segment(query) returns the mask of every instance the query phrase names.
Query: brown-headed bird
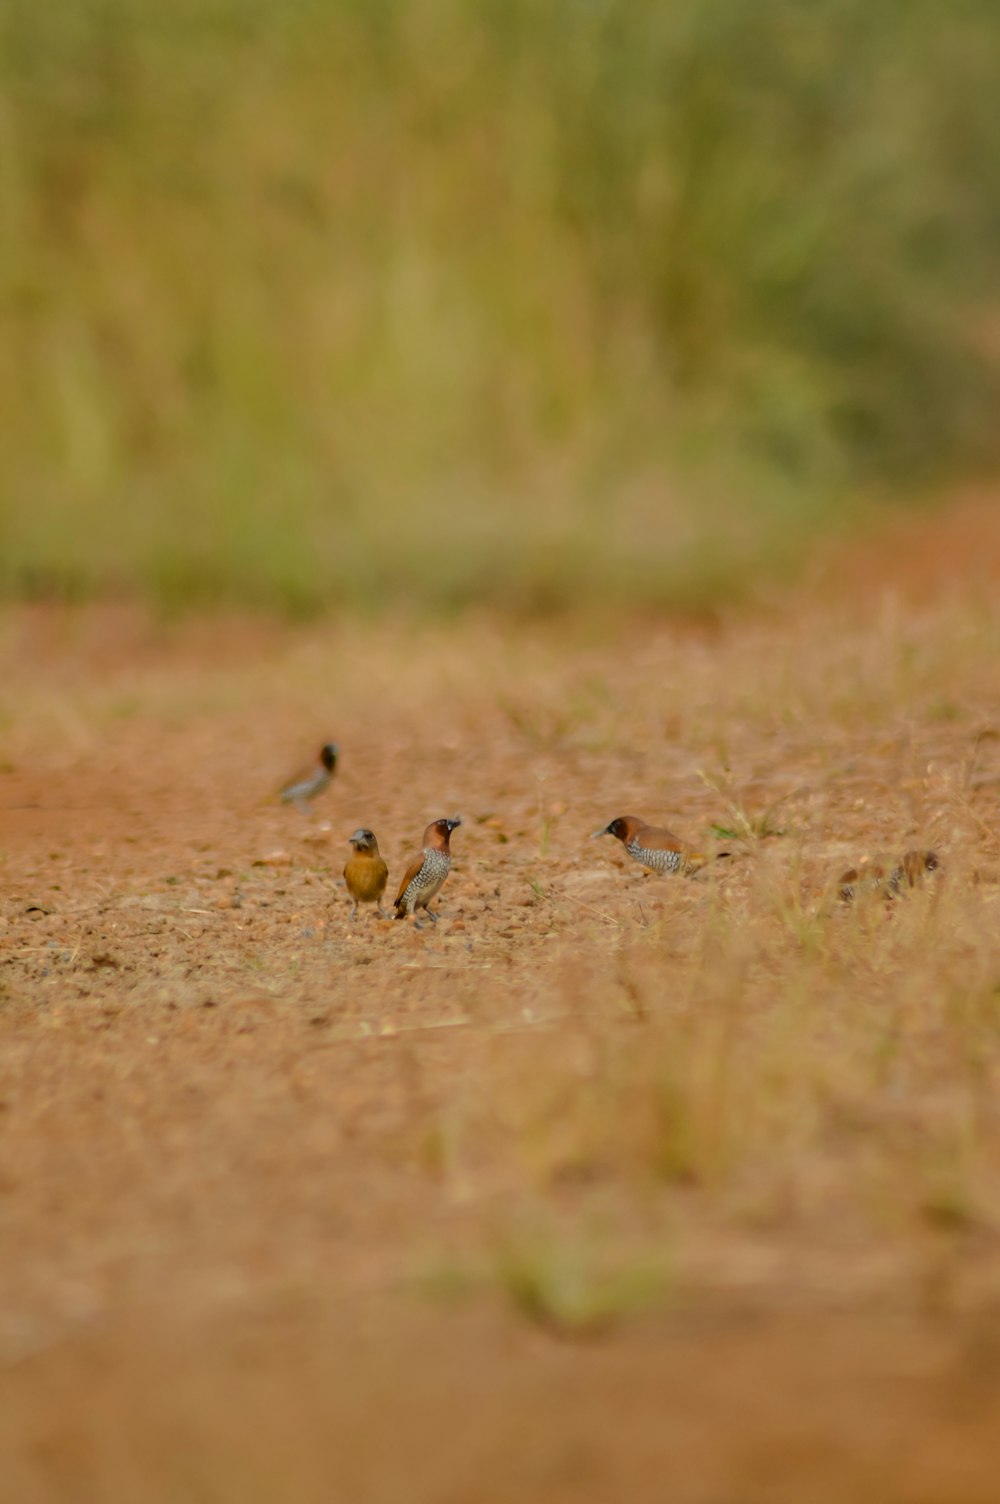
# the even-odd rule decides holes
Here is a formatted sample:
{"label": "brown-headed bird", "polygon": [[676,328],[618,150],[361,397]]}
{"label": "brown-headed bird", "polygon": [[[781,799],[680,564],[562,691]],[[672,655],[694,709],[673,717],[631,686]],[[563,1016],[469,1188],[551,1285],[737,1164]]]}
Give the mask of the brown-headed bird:
{"label": "brown-headed bird", "polygon": [[934,850],[914,849],[904,853],[901,866],[892,876],[896,879],[892,890],[897,893],[902,887],[904,882],[909,889],[917,886],[927,873],[932,873],[939,870],[941,866],[940,858]]}
{"label": "brown-headed bird", "polygon": [[858,897],[877,894],[893,900],[907,889],[913,889],[921,883],[925,875],[940,869],[940,857],[932,850],[914,849],[906,852],[899,860],[888,858],[857,868],[851,868],[841,876],[838,882],[838,894],[843,901],[849,902]]}
{"label": "brown-headed bird", "polygon": [[463,823],[458,816],[451,818],[441,818],[428,825],[424,832],[422,851],[410,864],[404,876],[394,905],[397,919],[402,919],[422,908],[434,923],[438,917],[427,905],[438,894],[451,868],[450,836],[452,831]]}
{"label": "brown-headed bird", "polygon": [[310,802],[328,787],[335,771],[340,748],[334,743],[327,743],[322,746],[315,762],[304,767],[285,782],[279,793],[280,802],[294,804],[303,814],[308,815]]}
{"label": "brown-headed bird", "polygon": [[660,874],[677,874],[692,875],[710,859],[703,853],[692,851],[675,835],[665,828],[653,826],[636,816],[624,815],[613,820],[605,827],[593,832],[593,839],[609,834],[620,841],[629,856],[644,867]]}
{"label": "brown-headed bird", "polygon": [[352,920],[357,918],[359,903],[375,903],[378,917],[384,917],[381,907],[381,901],[388,880],[388,868],[379,851],[377,840],[373,832],[366,828],[358,828],[349,839],[355,851],[346,863],[343,874],[348,891],[353,901]]}

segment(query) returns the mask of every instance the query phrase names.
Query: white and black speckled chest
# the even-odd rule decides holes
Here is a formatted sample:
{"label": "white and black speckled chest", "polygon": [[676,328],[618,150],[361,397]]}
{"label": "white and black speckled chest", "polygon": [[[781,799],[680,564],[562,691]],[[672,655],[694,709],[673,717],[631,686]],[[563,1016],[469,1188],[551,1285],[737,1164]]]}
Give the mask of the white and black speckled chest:
{"label": "white and black speckled chest", "polygon": [[411,905],[419,901],[427,901],[436,895],[448,875],[451,865],[451,855],[434,848],[425,848],[421,867],[407,886],[402,897],[402,902],[406,905]]}
{"label": "white and black speckled chest", "polygon": [[869,869],[866,873],[864,869],[840,888],[840,896],[848,901],[866,894],[873,894],[883,892],[890,898],[896,897],[903,891],[906,874],[904,866],[896,865],[887,874],[880,868]]}
{"label": "white and black speckled chest", "polygon": [[663,874],[672,874],[677,872],[683,867],[684,855],[680,851],[655,848],[647,848],[642,846],[637,838],[633,838],[625,847],[629,855],[636,861],[646,867]]}

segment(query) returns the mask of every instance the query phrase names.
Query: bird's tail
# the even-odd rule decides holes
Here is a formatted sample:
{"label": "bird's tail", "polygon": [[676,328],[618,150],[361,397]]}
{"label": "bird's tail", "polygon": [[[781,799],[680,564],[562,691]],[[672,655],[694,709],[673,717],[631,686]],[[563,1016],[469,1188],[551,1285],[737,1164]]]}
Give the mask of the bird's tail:
{"label": "bird's tail", "polygon": [[684,870],[687,875],[691,875],[702,870],[712,862],[733,858],[735,853],[727,850],[712,853],[696,852],[686,852],[684,859]]}

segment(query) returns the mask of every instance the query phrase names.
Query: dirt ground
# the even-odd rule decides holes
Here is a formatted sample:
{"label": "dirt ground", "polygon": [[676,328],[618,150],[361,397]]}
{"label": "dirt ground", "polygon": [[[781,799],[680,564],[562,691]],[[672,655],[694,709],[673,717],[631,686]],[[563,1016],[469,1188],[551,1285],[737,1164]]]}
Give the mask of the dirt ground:
{"label": "dirt ground", "polygon": [[[1000,706],[1000,496],[979,494],[826,555],[793,594],[685,621],[386,623],[155,622],[134,608],[12,608],[0,620],[0,1490],[4,1504],[62,1501],[706,1501],[986,1501],[1000,1498],[1000,1282],[995,1013],[955,1024],[952,980],[965,1008],[987,1010],[1000,985]],[[350,918],[340,872],[356,825],[374,828],[397,881],[429,818],[461,812],[437,927]],[[845,914],[832,892],[845,865],[917,844],[945,853],[945,893]],[[691,880],[649,879],[592,830],[625,811],[661,818],[702,849],[733,852]],[[914,1026],[907,1092],[874,1100],[849,1063],[888,992]],[[337,777],[308,820],[270,797],[285,773],[329,736],[343,748]],[[681,1075],[652,1157],[641,1107],[652,1057]],[[713,1078],[712,1010],[750,1032],[724,1089]],[[962,1176],[939,1193],[937,1144],[955,1145]],[[771,1085],[753,1068],[765,1027]],[[845,1004],[819,1013],[822,988]]]}

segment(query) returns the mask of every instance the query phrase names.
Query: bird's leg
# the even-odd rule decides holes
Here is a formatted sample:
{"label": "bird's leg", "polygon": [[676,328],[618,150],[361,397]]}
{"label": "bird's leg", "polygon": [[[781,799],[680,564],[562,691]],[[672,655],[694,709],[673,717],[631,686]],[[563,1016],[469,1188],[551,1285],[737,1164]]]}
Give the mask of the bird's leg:
{"label": "bird's leg", "polygon": [[351,921],[356,921],[357,917],[358,909],[358,904],[355,900],[353,907],[350,917]]}
{"label": "bird's leg", "polygon": [[432,911],[427,907],[425,907],[425,912],[427,916],[432,922],[437,923],[439,918],[438,914]]}

